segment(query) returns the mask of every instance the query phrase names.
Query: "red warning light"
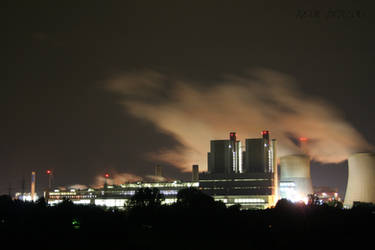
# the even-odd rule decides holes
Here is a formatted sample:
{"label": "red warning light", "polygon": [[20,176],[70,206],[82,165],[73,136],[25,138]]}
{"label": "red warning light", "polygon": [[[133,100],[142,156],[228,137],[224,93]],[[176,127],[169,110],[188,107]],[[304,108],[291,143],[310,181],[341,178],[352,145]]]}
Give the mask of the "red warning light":
{"label": "red warning light", "polygon": [[298,139],[302,142],[305,142],[309,139],[305,137],[301,137]]}
{"label": "red warning light", "polygon": [[105,173],[104,177],[107,178],[109,178],[110,177],[109,173]]}
{"label": "red warning light", "polygon": [[52,173],[52,171],[50,170],[46,170],[46,174],[49,175],[53,174]]}
{"label": "red warning light", "polygon": [[269,133],[270,132],[265,130],[260,133],[263,135],[265,135]]}

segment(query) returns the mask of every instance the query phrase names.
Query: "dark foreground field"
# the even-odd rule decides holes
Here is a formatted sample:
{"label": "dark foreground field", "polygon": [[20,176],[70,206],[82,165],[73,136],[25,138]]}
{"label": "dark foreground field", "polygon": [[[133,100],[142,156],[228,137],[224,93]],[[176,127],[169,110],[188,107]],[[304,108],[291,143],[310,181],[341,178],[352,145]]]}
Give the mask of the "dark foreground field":
{"label": "dark foreground field", "polygon": [[273,249],[280,248],[307,249],[346,248],[354,244],[356,249],[371,248],[374,240],[375,211],[374,206],[359,206],[349,210],[326,206],[309,206],[292,204],[285,200],[281,200],[274,209],[262,210],[241,210],[237,207],[226,208],[223,204],[205,196],[191,197],[187,199],[181,199],[173,205],[164,206],[159,203],[134,202],[133,206],[121,211],[108,209],[92,206],[82,206],[74,205],[67,200],[55,207],[47,207],[43,199],[33,204],[10,199],[8,196],[0,196],[0,231],[3,244],[12,244],[16,250],[25,247],[32,247],[54,249],[92,249],[208,249],[213,248],[228,249]]}

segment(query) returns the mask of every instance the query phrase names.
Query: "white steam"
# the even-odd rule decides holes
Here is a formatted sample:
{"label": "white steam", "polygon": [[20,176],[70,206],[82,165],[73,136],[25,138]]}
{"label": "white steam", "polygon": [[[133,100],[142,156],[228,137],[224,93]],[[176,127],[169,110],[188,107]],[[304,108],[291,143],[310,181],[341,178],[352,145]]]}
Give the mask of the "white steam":
{"label": "white steam", "polygon": [[310,97],[299,91],[293,79],[283,74],[267,70],[257,70],[246,76],[228,76],[222,81],[206,85],[188,82],[180,79],[173,79],[165,75],[152,71],[146,71],[138,73],[126,73],[111,80],[108,84],[109,89],[123,96],[122,104],[127,111],[137,117],[146,119],[158,126],[161,130],[175,137],[184,147],[156,152],[148,156],[174,165],[190,172],[192,164],[200,164],[204,170],[207,164],[207,154],[209,150],[210,140],[227,138],[230,131],[236,131],[239,139],[260,137],[260,132],[265,129],[269,130],[272,138],[276,138],[279,142],[278,152],[280,156],[300,151],[291,138],[305,137],[309,138],[309,142],[306,146],[310,155],[314,160],[327,163],[343,161],[353,152],[372,148],[356,130],[344,120],[338,111],[331,105],[320,99]]}

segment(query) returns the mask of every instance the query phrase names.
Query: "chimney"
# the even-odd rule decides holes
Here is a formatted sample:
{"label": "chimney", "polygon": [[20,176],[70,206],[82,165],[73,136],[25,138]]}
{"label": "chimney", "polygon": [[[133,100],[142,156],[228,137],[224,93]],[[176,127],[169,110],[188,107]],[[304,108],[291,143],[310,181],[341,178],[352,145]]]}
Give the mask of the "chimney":
{"label": "chimney", "polygon": [[192,165],[192,181],[194,182],[199,181],[199,166],[197,165]]}
{"label": "chimney", "polygon": [[304,137],[300,137],[299,140],[300,144],[300,148],[302,152],[306,155],[309,155],[308,148],[307,149],[308,138]]}
{"label": "chimney", "polygon": [[36,176],[36,172],[34,171],[32,171],[31,178],[31,200],[34,201],[35,201],[35,186]]}
{"label": "chimney", "polygon": [[162,177],[162,167],[160,165],[156,165],[155,168],[155,176],[160,177]]}

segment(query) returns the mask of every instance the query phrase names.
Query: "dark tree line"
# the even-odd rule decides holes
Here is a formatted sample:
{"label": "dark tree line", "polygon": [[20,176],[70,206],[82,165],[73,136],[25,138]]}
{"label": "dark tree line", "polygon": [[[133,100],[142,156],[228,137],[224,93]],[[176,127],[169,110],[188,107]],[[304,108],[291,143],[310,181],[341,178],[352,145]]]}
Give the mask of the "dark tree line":
{"label": "dark tree line", "polygon": [[75,205],[68,199],[55,206],[49,208],[43,198],[34,203],[14,200],[7,196],[0,196],[0,237],[13,243],[21,244],[30,242],[26,240],[14,241],[13,238],[31,239],[36,240],[48,245],[55,244],[59,246],[69,245],[72,240],[85,247],[112,246],[121,246],[121,249],[138,248],[150,249],[152,247],[165,248],[203,248],[208,247],[258,249],[281,247],[299,248],[311,245],[327,246],[336,248],[345,246],[350,241],[362,246],[371,243],[375,224],[375,207],[370,204],[358,204],[349,210],[344,210],[334,206],[327,206],[296,204],[280,199],[275,208],[263,210],[240,210],[240,206],[233,206],[228,208],[221,202],[216,201],[211,197],[194,188],[182,189],[177,196],[177,202],[170,205],[163,205],[162,202],[165,198],[158,189],[139,189],[131,199],[125,210],[107,209],[100,207],[88,205]]}

